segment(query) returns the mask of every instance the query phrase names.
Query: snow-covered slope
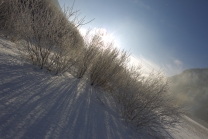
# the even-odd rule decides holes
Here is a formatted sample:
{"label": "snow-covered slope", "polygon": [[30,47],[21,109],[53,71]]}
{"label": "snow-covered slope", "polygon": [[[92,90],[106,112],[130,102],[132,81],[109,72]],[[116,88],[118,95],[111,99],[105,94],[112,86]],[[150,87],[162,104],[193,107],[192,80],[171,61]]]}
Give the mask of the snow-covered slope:
{"label": "snow-covered slope", "polygon": [[134,133],[123,124],[115,110],[114,106],[110,98],[107,99],[104,93],[92,88],[86,84],[84,80],[78,80],[67,74],[60,76],[55,76],[43,70],[38,69],[37,67],[24,62],[18,54],[18,50],[16,49],[15,44],[5,39],[0,38],[0,43],[0,117],[0,139],[17,139],[24,138],[33,139],[31,138],[40,139],[69,139],[107,139],[105,138],[116,139],[120,138],[127,139],[135,138]]}
{"label": "snow-covered slope", "polygon": [[[117,113],[113,99],[106,93],[92,87],[87,84],[86,80],[79,80],[67,73],[63,75],[55,76],[45,70],[41,70],[35,66],[26,62],[18,55],[18,51],[15,44],[2,37],[0,39],[0,139],[135,139],[144,138],[142,139],[155,138],[147,136],[144,131],[139,131],[135,132],[125,124]],[[183,139],[192,138],[190,139],[204,138],[208,138],[207,129],[201,127],[192,123],[195,122],[183,119],[184,123],[178,127],[178,132],[175,130],[171,130],[165,134],[170,138]]]}

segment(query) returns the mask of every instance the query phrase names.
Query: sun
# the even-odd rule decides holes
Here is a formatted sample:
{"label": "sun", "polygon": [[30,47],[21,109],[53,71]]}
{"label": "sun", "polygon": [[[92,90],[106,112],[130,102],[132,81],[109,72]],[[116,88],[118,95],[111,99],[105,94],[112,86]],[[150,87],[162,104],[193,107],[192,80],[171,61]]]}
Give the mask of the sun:
{"label": "sun", "polygon": [[113,36],[113,34],[110,34],[106,29],[102,28],[98,29],[97,29],[96,33],[97,32],[100,36],[104,44],[107,44],[114,43],[115,39]]}
{"label": "sun", "polygon": [[84,36],[86,35],[88,31],[90,31],[88,38],[88,41],[90,41],[92,37],[92,36],[97,35],[101,38],[101,40],[104,44],[105,45],[114,44],[115,46],[115,40],[116,40],[113,34],[114,33],[110,33],[106,30],[108,29],[102,28],[96,28],[89,30],[83,28],[81,28],[80,31],[81,35]]}
{"label": "sun", "polygon": [[102,39],[105,44],[106,43],[113,43],[115,39],[109,34],[108,34],[104,36],[102,36]]}

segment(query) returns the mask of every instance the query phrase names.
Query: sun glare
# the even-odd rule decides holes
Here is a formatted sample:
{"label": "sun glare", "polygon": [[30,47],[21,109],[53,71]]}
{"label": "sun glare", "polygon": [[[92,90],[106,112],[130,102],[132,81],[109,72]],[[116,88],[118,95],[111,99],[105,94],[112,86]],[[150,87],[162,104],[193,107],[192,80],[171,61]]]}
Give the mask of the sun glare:
{"label": "sun glare", "polygon": [[[95,28],[90,31],[90,36],[94,36],[95,34],[100,36],[105,46],[106,45],[113,43],[115,46],[115,40],[116,40],[114,36],[112,35],[114,34],[110,34],[106,29],[102,28]],[[87,29],[81,28],[80,27],[80,31],[81,35],[85,36],[87,32]]]}
{"label": "sun glare", "polygon": [[98,29],[97,31],[100,35],[102,39],[102,40],[104,43],[105,44],[112,43],[116,40],[115,39],[112,34],[109,33],[106,29],[102,28]]}

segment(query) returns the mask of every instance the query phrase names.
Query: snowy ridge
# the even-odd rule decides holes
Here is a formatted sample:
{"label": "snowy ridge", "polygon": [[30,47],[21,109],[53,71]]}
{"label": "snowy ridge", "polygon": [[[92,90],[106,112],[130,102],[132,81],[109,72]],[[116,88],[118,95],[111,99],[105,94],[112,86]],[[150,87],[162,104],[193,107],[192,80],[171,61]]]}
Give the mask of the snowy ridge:
{"label": "snowy ridge", "polygon": [[[48,72],[40,69],[23,61],[21,57],[18,55],[18,51],[15,46],[15,44],[6,39],[1,37],[0,40],[0,114],[0,138],[3,139],[135,139],[144,138],[142,139],[155,138],[149,136],[143,131],[139,131],[135,132],[125,124],[117,113],[113,99],[106,93],[96,88],[93,88],[86,83],[86,80],[79,80],[67,73],[63,75],[57,76],[52,75]],[[169,134],[167,131],[167,138],[185,139],[189,138],[196,139],[202,138],[206,139],[208,136],[205,131],[200,132],[193,126],[191,120],[178,127],[179,130],[171,130]]]}
{"label": "snowy ridge", "polygon": [[60,76],[54,76],[29,64],[22,62],[19,56],[14,62],[14,51],[18,52],[15,48],[15,44],[12,43],[5,39],[1,40],[0,51],[1,49],[0,58],[1,63],[0,74],[0,119],[0,137],[4,139],[25,138],[34,138],[38,139],[47,138],[52,138],[63,139],[68,138],[75,139],[94,139],[119,138],[124,139],[129,138],[134,138],[134,133],[125,126],[123,125],[113,107],[110,100],[101,92],[86,85],[84,81],[73,78],[66,75]]}

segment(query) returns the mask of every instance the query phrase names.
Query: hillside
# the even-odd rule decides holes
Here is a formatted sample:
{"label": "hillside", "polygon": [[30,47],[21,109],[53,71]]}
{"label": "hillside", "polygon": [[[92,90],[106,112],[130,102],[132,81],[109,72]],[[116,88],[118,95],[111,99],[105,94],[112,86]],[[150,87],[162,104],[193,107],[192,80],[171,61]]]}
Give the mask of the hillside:
{"label": "hillside", "polygon": [[[136,138],[133,131],[127,128],[116,112],[114,103],[110,100],[113,100],[105,93],[86,85],[86,81],[84,79],[80,80],[75,78],[68,73],[58,76],[54,76],[45,70],[41,70],[36,66],[34,66],[27,62],[23,61],[19,54],[15,44],[4,38],[0,38],[0,115],[0,139],[23,139],[27,138],[40,139],[120,139],[131,139]],[[142,135],[148,138],[148,135]]]}
{"label": "hillside", "polygon": [[144,77],[141,67],[135,65],[129,66],[129,55],[126,51],[121,50],[112,43],[106,43],[101,29],[96,30],[92,35],[90,29],[85,35],[81,35],[79,31],[79,26],[83,25],[84,19],[77,19],[77,12],[70,9],[61,11],[57,0],[51,5],[45,0],[14,0],[10,1],[3,1],[0,5],[0,47],[0,138],[5,139],[24,139],[28,138],[39,139],[66,139],[70,138],[87,139],[123,139],[128,139],[177,138],[188,139],[208,138],[207,129],[198,123],[185,116],[182,108],[174,103],[168,92],[168,83],[164,74],[158,71],[153,71]]}
{"label": "hillside", "polygon": [[[77,79],[68,73],[62,74],[64,75],[55,76],[45,70],[41,70],[37,67],[23,60],[20,56],[16,44],[5,38],[0,37],[0,112],[0,135],[1,139],[24,139],[28,138],[39,139],[96,139],[151,139],[156,137],[149,136],[147,131],[140,130],[135,132],[132,128],[125,123],[122,118],[117,112],[114,101],[111,96],[104,92],[92,87],[87,84],[85,79]],[[164,131],[165,138],[186,139],[190,138],[193,139],[207,138],[208,130],[188,118],[184,117],[181,125],[178,125],[176,129]]]}
{"label": "hillside", "polygon": [[185,105],[190,111],[190,114],[192,114],[196,117],[207,122],[208,122],[208,116],[207,118],[208,112],[208,107],[207,109],[208,103],[208,69],[188,69],[190,70],[185,70],[185,71],[178,75],[172,76],[174,77],[169,77],[170,85],[170,90],[176,97],[178,101],[178,103]]}

